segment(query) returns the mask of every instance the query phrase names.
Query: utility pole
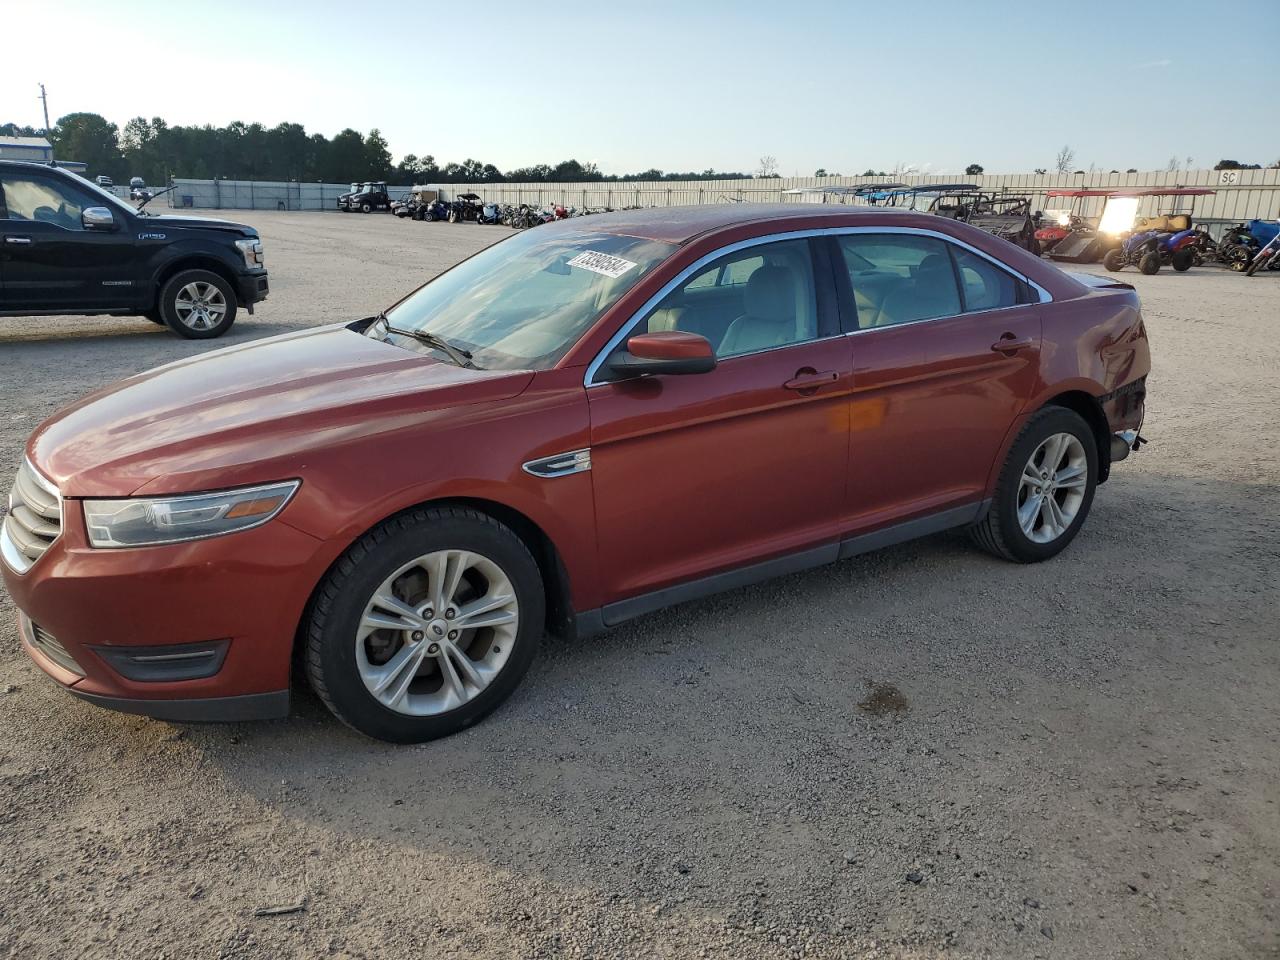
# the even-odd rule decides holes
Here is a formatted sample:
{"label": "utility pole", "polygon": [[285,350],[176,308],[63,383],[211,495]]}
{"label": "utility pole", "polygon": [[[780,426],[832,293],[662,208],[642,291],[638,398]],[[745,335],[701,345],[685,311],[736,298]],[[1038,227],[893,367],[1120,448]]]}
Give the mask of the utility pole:
{"label": "utility pole", "polygon": [[49,136],[49,97],[45,92],[45,83],[40,83],[40,101],[45,107],[45,137]]}

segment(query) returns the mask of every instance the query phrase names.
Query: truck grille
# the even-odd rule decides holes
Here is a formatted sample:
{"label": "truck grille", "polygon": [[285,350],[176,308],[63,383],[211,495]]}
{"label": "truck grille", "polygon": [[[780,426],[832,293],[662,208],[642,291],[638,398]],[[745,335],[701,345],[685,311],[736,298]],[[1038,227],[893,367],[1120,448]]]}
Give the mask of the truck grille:
{"label": "truck grille", "polygon": [[55,638],[38,625],[31,623],[31,642],[33,647],[61,667],[78,676],[83,677],[85,673],[64,646]]}
{"label": "truck grille", "polygon": [[0,554],[10,567],[20,573],[24,572],[41,557],[62,532],[62,516],[60,495],[55,487],[35,470],[28,461],[24,461],[18,472],[9,496],[7,513],[0,528]]}

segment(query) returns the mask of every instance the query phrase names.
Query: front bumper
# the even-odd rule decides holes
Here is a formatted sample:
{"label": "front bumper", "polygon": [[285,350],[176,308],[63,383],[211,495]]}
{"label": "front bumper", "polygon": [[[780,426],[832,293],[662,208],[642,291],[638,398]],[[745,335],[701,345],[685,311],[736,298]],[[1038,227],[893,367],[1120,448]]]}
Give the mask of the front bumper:
{"label": "front bumper", "polygon": [[65,499],[62,535],[21,575],[0,562],[4,582],[18,609],[21,643],[36,665],[75,695],[110,708],[176,720],[229,720],[284,716],[287,712],[293,642],[311,591],[329,563],[322,542],[277,519],[252,530],[185,544],[116,550],[93,549],[87,546],[79,501]]}
{"label": "front bumper", "polygon": [[269,286],[268,273],[265,271],[239,275],[236,280],[238,298],[240,303],[249,306],[266,299],[269,294]]}

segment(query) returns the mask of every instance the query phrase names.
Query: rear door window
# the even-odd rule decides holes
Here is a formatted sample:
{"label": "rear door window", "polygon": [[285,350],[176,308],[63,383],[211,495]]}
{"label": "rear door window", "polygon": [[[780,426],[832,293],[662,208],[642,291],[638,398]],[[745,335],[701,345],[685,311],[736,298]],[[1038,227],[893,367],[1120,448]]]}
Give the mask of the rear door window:
{"label": "rear door window", "polygon": [[838,243],[856,302],[859,329],[898,325],[959,314],[962,310],[962,303],[947,243],[936,238],[907,234],[868,234],[839,235]]}
{"label": "rear door window", "polygon": [[1020,302],[1019,281],[1012,275],[985,258],[952,244],[952,249],[961,281],[965,312],[971,312],[1015,306]]}

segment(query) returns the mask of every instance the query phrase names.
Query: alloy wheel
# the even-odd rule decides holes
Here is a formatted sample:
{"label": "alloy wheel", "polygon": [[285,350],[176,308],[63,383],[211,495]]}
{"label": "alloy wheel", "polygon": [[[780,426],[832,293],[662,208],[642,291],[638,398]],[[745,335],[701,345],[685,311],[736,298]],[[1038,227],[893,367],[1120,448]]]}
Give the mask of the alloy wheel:
{"label": "alloy wheel", "polygon": [[215,285],[206,281],[194,281],[181,288],[175,300],[175,308],[179,321],[185,326],[194,330],[208,330],[217,326],[223,319],[227,311],[227,303],[222,291]]}
{"label": "alloy wheel", "polygon": [[1056,433],[1049,436],[1036,447],[1023,469],[1018,489],[1017,518],[1023,533],[1035,543],[1049,543],[1059,538],[1069,529],[1081,508],[1087,487],[1088,475],[1088,461],[1082,442],[1071,433]]}
{"label": "alloy wheel", "polygon": [[356,665],[366,689],[383,707],[409,716],[432,716],[452,710],[479,696],[501,672],[510,656],[519,626],[519,606],[512,581],[496,563],[481,554],[459,550],[443,550],[417,557],[387,577],[367,602],[355,638]]}

